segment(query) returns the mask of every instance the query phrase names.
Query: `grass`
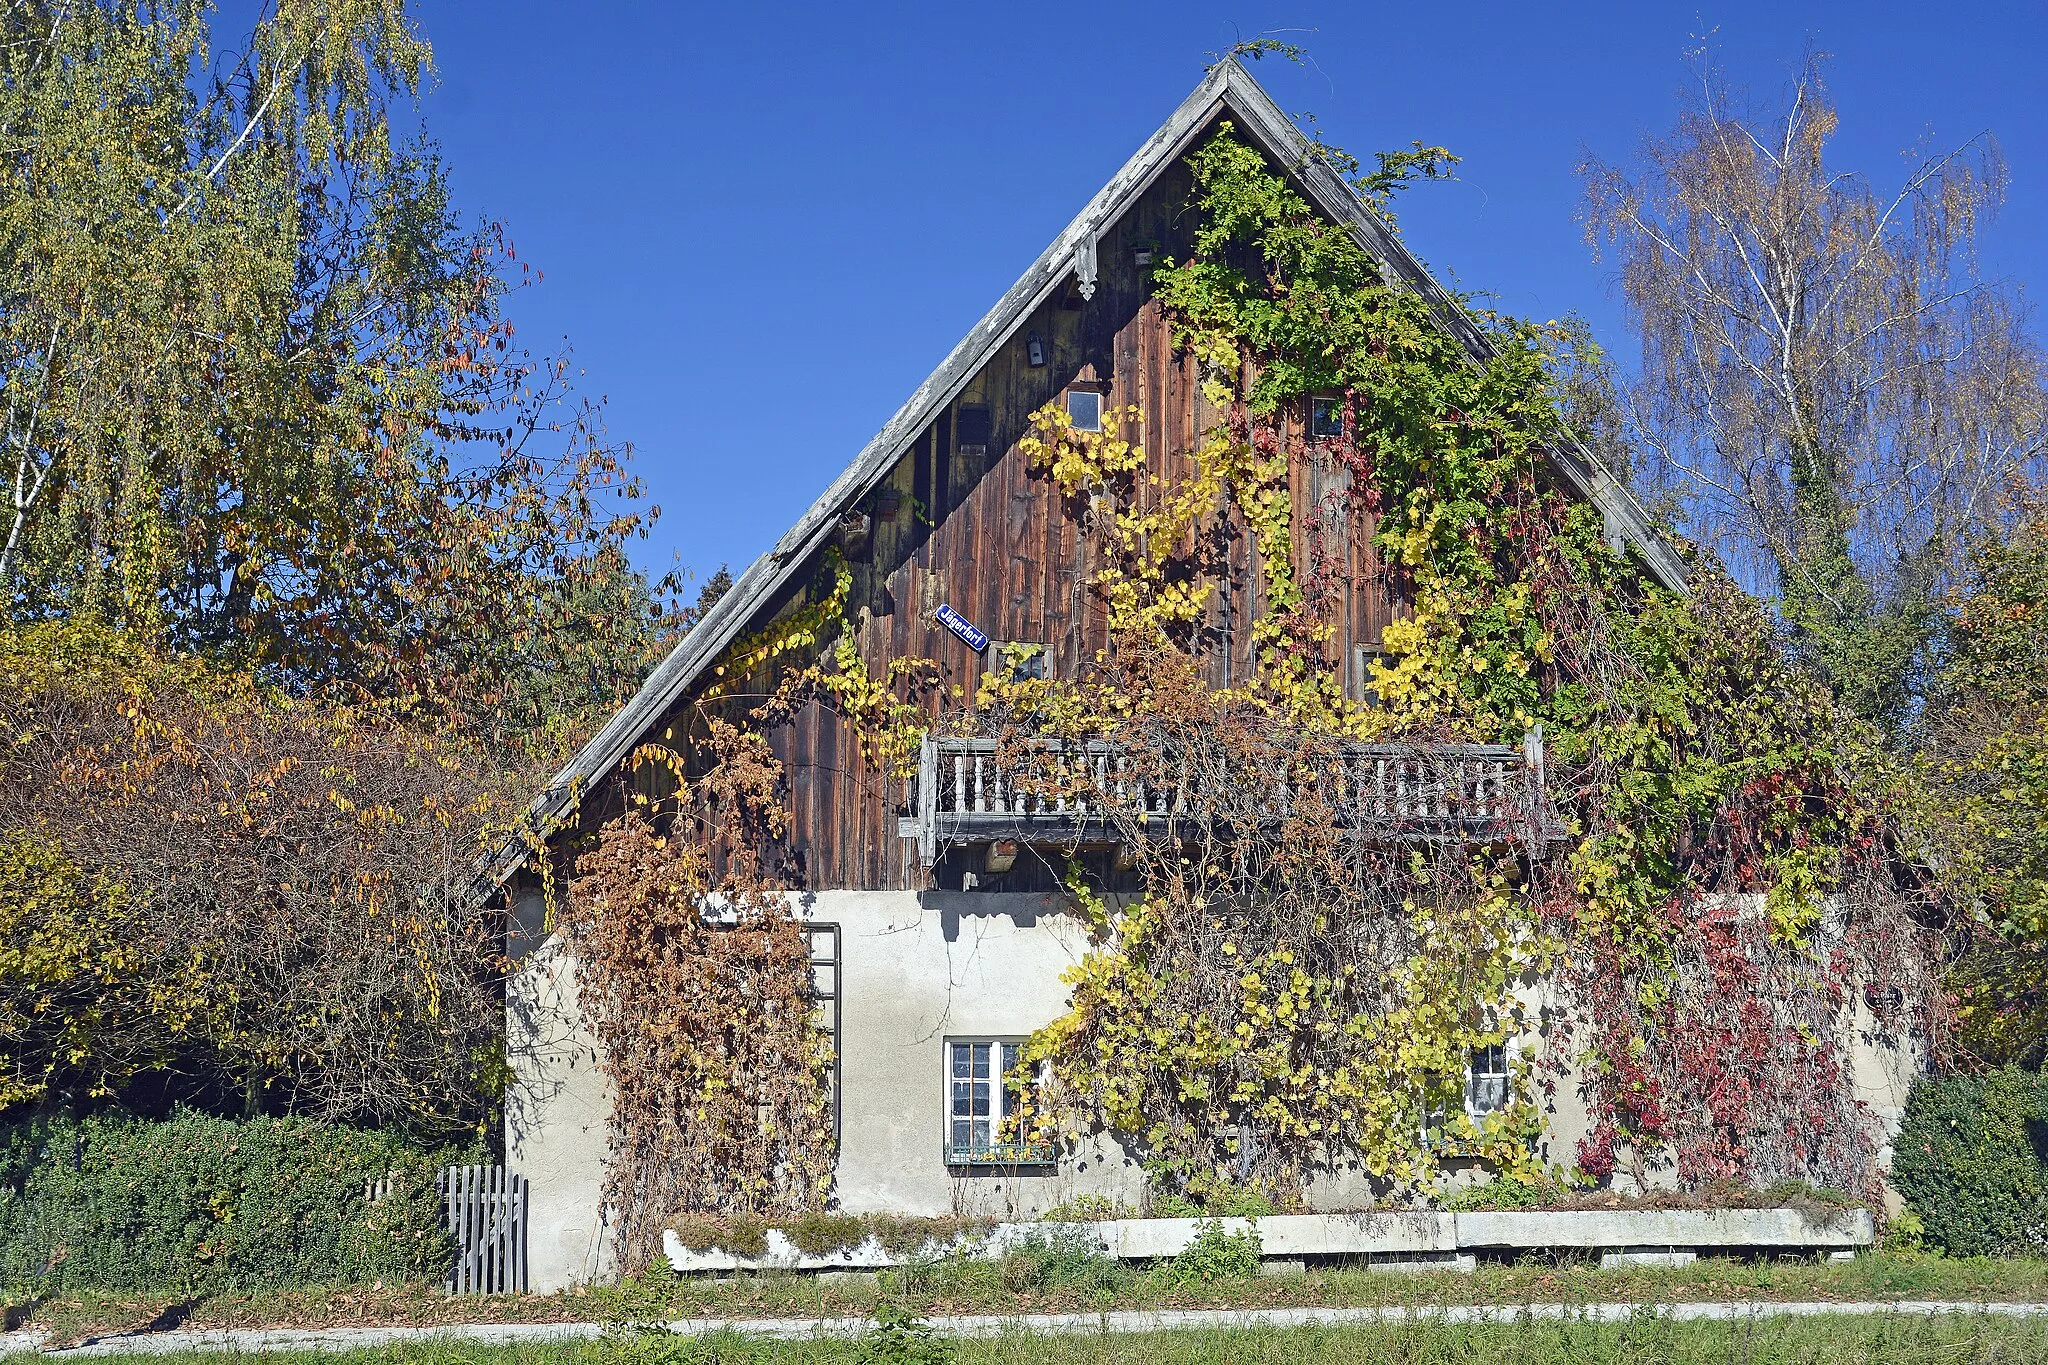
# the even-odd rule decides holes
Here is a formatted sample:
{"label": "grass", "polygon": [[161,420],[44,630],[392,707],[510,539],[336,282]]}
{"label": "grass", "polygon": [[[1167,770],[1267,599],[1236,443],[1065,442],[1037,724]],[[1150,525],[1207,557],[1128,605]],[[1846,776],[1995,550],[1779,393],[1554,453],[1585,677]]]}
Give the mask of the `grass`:
{"label": "grass", "polygon": [[[492,1348],[445,1341],[343,1355],[273,1356],[265,1359],[323,1365],[798,1365],[1197,1365],[1451,1365],[1459,1361],[1492,1365],[1818,1365],[1999,1365],[2048,1359],[2048,1322],[1950,1314],[1944,1317],[1796,1318],[1734,1324],[1676,1323],[1645,1317],[1623,1323],[1529,1322],[1489,1325],[1454,1325],[1428,1321],[1371,1327],[1204,1330],[1120,1336],[1031,1337],[1019,1334],[955,1343],[916,1341],[891,1345],[872,1335],[864,1341],[754,1342],[728,1334],[698,1339],[641,1336],[585,1344]],[[186,1354],[152,1359],[197,1362],[227,1358]]]}
{"label": "grass", "polygon": [[656,1275],[618,1286],[562,1294],[452,1298],[423,1285],[218,1295],[193,1301],[172,1295],[64,1295],[10,1299],[7,1326],[44,1328],[60,1341],[139,1329],[388,1324],[429,1326],[471,1322],[651,1321],[779,1316],[865,1316],[882,1304],[900,1305],[924,1315],[1193,1307],[1360,1306],[1624,1302],[1661,1303],[1711,1300],[1886,1301],[2048,1301],[2048,1260],[1983,1260],[1873,1253],[1849,1261],[1703,1259],[1688,1268],[1600,1270],[1595,1262],[1485,1264],[1475,1273],[1396,1274],[1360,1268],[1313,1269],[1296,1279],[1231,1277],[1205,1278],[1199,1265],[1137,1271],[1101,1256],[1054,1244],[1000,1261],[938,1260],[864,1280],[826,1282],[815,1277],[771,1272],[719,1280]]}

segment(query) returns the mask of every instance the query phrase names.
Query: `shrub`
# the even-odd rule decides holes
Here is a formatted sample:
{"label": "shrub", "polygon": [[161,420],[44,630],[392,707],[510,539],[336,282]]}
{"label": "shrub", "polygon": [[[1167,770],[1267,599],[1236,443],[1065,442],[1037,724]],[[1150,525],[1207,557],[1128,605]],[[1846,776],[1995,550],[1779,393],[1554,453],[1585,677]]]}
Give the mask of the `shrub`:
{"label": "shrub", "polygon": [[1085,1230],[1070,1224],[1057,1223],[1031,1230],[1005,1257],[1005,1281],[1013,1288],[1059,1288],[1095,1291],[1120,1289],[1132,1276],[1122,1261],[1107,1254],[1099,1241]]}
{"label": "shrub", "polygon": [[915,1254],[930,1246],[944,1252],[963,1237],[983,1234],[995,1225],[993,1219],[961,1217],[904,1217],[888,1215],[859,1215],[810,1212],[779,1216],[773,1215],[685,1213],[672,1216],[665,1225],[683,1247],[696,1251],[720,1250],[737,1256],[758,1257],[766,1253],[768,1230],[780,1230],[800,1252],[814,1256],[855,1249],[872,1236],[892,1255]]}
{"label": "shrub", "polygon": [[2009,1067],[1979,1077],[1953,1076],[1919,1082],[1909,1097],[1902,1128],[1894,1145],[1892,1179],[1922,1224],[1927,1245],[1958,1255],[2040,1254],[2048,1249],[2048,1118],[2048,1083],[2041,1075]]}
{"label": "shrub", "polygon": [[278,696],[246,672],[159,653],[136,636],[75,622],[0,630],[0,853],[0,1103],[62,1111],[111,1093],[187,1099],[207,1108],[251,1094],[269,1111],[451,1136],[475,1131],[503,1083],[500,937],[489,905],[468,893],[475,859],[520,800],[515,780],[462,739],[386,711]]}
{"label": "shrub", "polygon": [[952,1343],[936,1335],[929,1325],[908,1308],[884,1303],[874,1310],[872,1327],[858,1342],[853,1356],[860,1365],[950,1365],[955,1355]]}
{"label": "shrub", "polygon": [[1178,1189],[1159,1172],[1155,1172],[1149,1189],[1148,1210],[1150,1216],[1175,1218],[1230,1217],[1256,1218],[1275,1214],[1279,1210],[1267,1196],[1254,1188],[1206,1175],[1189,1182],[1185,1190]]}
{"label": "shrub", "polygon": [[1460,1188],[1446,1195],[1440,1202],[1441,1209],[1454,1212],[1474,1211],[1523,1210],[1550,1206],[1570,1197],[1571,1191],[1548,1180],[1525,1180],[1509,1176],[1499,1176],[1481,1183]]}
{"label": "shrub", "polygon": [[1262,1245],[1261,1239],[1255,1228],[1232,1232],[1226,1230],[1220,1220],[1212,1219],[1201,1223],[1190,1243],[1164,1267],[1166,1280],[1179,1285],[1209,1284],[1254,1277],[1258,1274]]}
{"label": "shrub", "polygon": [[[609,1331],[601,1340],[596,1356],[599,1365],[736,1365],[740,1362],[773,1360],[772,1344],[751,1340],[726,1329],[700,1334],[681,1334],[661,1324],[634,1324]],[[464,1355],[455,1358],[462,1365],[471,1365],[475,1357]]]}
{"label": "shrub", "polygon": [[1153,1190],[1148,1201],[1148,1212],[1151,1217],[1164,1218],[1199,1218],[1203,1212],[1200,1206],[1181,1194],[1170,1191]]}
{"label": "shrub", "polygon": [[[0,1282],[35,1285],[44,1291],[205,1292],[430,1279],[445,1273],[452,1251],[433,1181],[445,1154],[421,1152],[392,1135],[287,1118],[234,1122],[187,1112],[158,1123],[115,1116],[41,1119],[0,1129]],[[389,1176],[394,1188],[372,1205],[365,1198],[365,1184]]]}
{"label": "shrub", "polygon": [[799,1251],[811,1255],[823,1255],[858,1247],[869,1235],[867,1223],[857,1215],[806,1212],[782,1223],[782,1230]]}
{"label": "shrub", "polygon": [[952,1247],[963,1237],[979,1237],[994,1227],[994,1220],[983,1217],[901,1217],[886,1215],[869,1215],[863,1220],[868,1230],[875,1235],[886,1250],[897,1255],[917,1253],[928,1247]]}

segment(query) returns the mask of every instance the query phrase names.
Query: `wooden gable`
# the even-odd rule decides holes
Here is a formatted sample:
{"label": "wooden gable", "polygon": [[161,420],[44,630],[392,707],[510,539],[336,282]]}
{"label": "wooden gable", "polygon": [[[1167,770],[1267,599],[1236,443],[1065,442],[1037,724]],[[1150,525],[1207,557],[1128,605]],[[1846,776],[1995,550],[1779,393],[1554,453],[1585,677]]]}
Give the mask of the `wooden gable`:
{"label": "wooden gable", "polygon": [[[1224,120],[1294,175],[1310,201],[1352,235],[1393,280],[1430,301],[1441,325],[1481,364],[1492,344],[1348,187],[1310,154],[1299,132],[1235,61],[1220,64],[1031,266],[792,529],[742,574],[730,592],[658,667],[641,690],[536,798],[529,817],[545,828],[568,817],[588,829],[611,809],[600,793],[635,746],[675,730],[731,645],[804,602],[832,543],[845,546],[855,579],[847,608],[859,652],[877,675],[895,658],[929,658],[968,697],[989,663],[933,618],[944,602],[995,640],[1045,645],[1052,669],[1072,677],[1104,645],[1106,621],[1089,587],[1098,565],[1049,480],[1034,476],[1017,445],[1032,411],[1078,384],[1101,392],[1106,409],[1135,405],[1146,415],[1143,444],[1152,469],[1170,479],[1189,470],[1186,453],[1220,417],[1202,399],[1191,359],[1176,354],[1139,250],[1181,258],[1189,254],[1191,177],[1183,158]],[[812,888],[908,889],[924,886],[928,875],[894,825],[903,784],[868,767],[854,736],[827,709],[814,703],[769,736],[790,774],[794,843],[805,883]],[[1311,458],[1291,470],[1297,557],[1314,522],[1347,570],[1331,659],[1355,694],[1360,650],[1376,648],[1385,625],[1404,610],[1401,586],[1374,554],[1369,516],[1329,519],[1324,509],[1340,505],[1343,473]],[[1242,681],[1252,669],[1250,624],[1259,612],[1257,557],[1277,552],[1241,534],[1230,546],[1201,649],[1216,686]],[[1626,488],[1581,448],[1550,452],[1558,481],[1600,510],[1612,539],[1632,545],[1658,580],[1682,592],[1684,571]],[[527,856],[516,841],[490,874],[500,882]],[[933,714],[958,703],[933,698]]]}
{"label": "wooden gable", "polygon": [[[932,659],[947,686],[972,698],[985,668],[1002,666],[1002,642],[1041,646],[1054,676],[1079,677],[1107,643],[1105,612],[1094,590],[1095,547],[1056,486],[1018,447],[1032,412],[1075,388],[1101,393],[1105,411],[1138,407],[1146,421],[1122,434],[1142,440],[1149,470],[1169,483],[1193,472],[1188,453],[1224,415],[1201,397],[1197,360],[1175,350],[1170,324],[1150,292],[1151,264],[1139,264],[1141,252],[1181,259],[1188,254],[1190,176],[1176,163],[1096,243],[1096,277],[1091,297],[1070,289],[1043,303],[930,420],[859,508],[849,561],[855,583],[847,607],[860,653],[874,677],[899,658]],[[814,703],[768,736],[788,771],[792,804],[791,840],[811,889],[919,889],[928,883],[914,845],[896,832],[904,785],[864,761],[857,737],[826,703]],[[1258,560],[1275,552],[1305,558],[1307,526],[1318,522],[1346,568],[1330,656],[1355,689],[1359,650],[1376,650],[1385,624],[1406,609],[1400,585],[1372,547],[1372,522],[1335,496],[1348,476],[1329,462],[1297,457],[1291,476],[1296,544],[1262,547],[1240,526],[1225,553],[1230,570],[1216,584],[1200,650],[1213,686],[1245,682],[1254,669],[1250,624],[1260,614]],[[947,604],[993,641],[979,654],[936,619]],[[957,702],[940,696],[929,704],[934,719]],[[963,426],[979,437],[986,424],[986,442],[962,442]],[[1307,414],[1296,410],[1282,419],[1298,429]]]}

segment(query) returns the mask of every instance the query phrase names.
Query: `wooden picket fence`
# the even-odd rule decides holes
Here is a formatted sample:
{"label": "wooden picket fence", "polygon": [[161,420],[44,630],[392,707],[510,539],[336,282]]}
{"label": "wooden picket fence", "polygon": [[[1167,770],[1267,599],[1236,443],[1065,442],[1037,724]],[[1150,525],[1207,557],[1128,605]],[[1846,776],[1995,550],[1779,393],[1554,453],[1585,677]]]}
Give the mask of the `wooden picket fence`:
{"label": "wooden picket fence", "polygon": [[499,1165],[467,1165],[445,1167],[437,1183],[446,1210],[447,1226],[456,1243],[456,1255],[445,1285],[450,1294],[476,1294],[525,1292],[528,1286],[527,1239],[528,1181]]}

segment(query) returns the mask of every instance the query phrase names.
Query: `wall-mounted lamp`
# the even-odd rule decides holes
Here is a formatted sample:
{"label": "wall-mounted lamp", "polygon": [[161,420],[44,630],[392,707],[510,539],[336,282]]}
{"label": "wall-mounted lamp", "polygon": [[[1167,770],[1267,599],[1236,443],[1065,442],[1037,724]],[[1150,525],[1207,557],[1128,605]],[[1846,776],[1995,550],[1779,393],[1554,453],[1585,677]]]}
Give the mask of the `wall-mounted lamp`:
{"label": "wall-mounted lamp", "polygon": [[1153,258],[1153,253],[1150,247],[1141,246],[1134,249],[1134,264],[1141,267],[1151,265]]}
{"label": "wall-mounted lamp", "polygon": [[1045,356],[1043,342],[1037,333],[1029,334],[1026,345],[1027,351],[1027,362],[1030,367],[1036,368],[1045,366]]}
{"label": "wall-mounted lamp", "polygon": [[1018,843],[1013,840],[996,840],[988,846],[985,862],[985,870],[988,875],[999,876],[1011,871],[1018,855]]}

